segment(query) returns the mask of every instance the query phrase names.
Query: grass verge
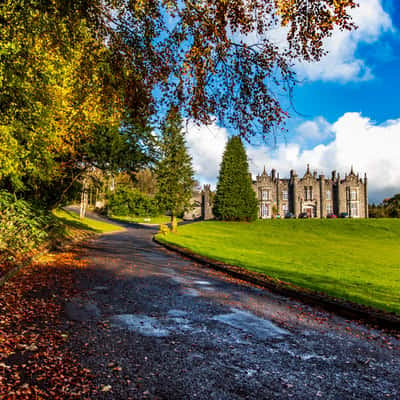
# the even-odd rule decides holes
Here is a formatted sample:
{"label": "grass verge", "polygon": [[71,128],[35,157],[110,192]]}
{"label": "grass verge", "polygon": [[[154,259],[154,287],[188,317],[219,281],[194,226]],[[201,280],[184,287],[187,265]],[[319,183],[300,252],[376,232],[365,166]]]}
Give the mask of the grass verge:
{"label": "grass verge", "polygon": [[[112,218],[116,220],[119,220],[125,222],[136,223],[153,224],[155,225],[166,224],[170,223],[172,217],[163,215],[153,217],[149,217],[129,216],[123,216],[113,215]],[[178,218],[177,221],[179,222],[183,220]]]}
{"label": "grass verge", "polygon": [[86,217],[81,220],[78,214],[62,209],[58,209],[53,211],[53,215],[61,222],[66,226],[67,231],[67,235],[73,235],[78,230],[88,231],[92,233],[108,233],[126,230],[122,227],[111,223],[96,220]]}
{"label": "grass verge", "polygon": [[312,290],[357,303],[400,314],[400,220],[380,219],[378,220],[287,220],[257,221],[253,223],[233,223],[211,221],[181,226],[178,234],[157,235],[158,240],[174,244],[204,256],[253,271]]}

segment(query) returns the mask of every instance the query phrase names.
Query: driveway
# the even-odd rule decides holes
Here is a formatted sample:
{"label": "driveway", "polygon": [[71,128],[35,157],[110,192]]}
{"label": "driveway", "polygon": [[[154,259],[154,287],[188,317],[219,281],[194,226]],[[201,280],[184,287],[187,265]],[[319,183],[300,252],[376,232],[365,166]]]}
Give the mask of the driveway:
{"label": "driveway", "polygon": [[69,346],[79,357],[83,366],[93,371],[100,390],[97,398],[118,399],[300,399],[400,399],[400,345],[399,336],[351,322],[334,315],[272,293],[267,290],[233,279],[211,269],[205,268],[166,250],[152,241],[153,228],[136,226],[127,228],[125,232],[102,236],[92,241],[82,249],[82,258],[87,261],[89,267],[75,271],[80,293],[65,305],[65,328],[69,334]]}

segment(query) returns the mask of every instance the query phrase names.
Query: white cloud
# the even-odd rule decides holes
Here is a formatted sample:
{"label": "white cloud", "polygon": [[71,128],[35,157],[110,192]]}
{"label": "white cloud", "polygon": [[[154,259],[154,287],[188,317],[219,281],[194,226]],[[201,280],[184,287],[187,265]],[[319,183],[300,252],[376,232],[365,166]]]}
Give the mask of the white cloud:
{"label": "white cloud", "polygon": [[[389,197],[396,193],[400,192],[400,159],[399,155],[400,143],[400,119],[391,120],[379,125],[358,113],[346,113],[334,123],[330,125],[322,118],[309,121],[324,126],[327,131],[332,132],[332,140],[326,144],[317,144],[306,150],[299,144],[290,143],[286,145],[282,144],[274,149],[265,145],[256,147],[250,145],[246,145],[250,169],[254,176],[262,171],[265,165],[268,170],[274,168],[280,173],[280,177],[288,177],[291,169],[295,170],[299,175],[303,175],[308,163],[311,169],[330,177],[331,170],[337,170],[343,176],[350,171],[351,166],[363,176],[366,171],[369,179],[369,191],[370,201],[379,202],[385,197]],[[222,156],[228,136],[228,131],[215,125],[209,127],[198,127],[190,126],[186,136],[197,176],[202,183],[210,183],[215,185]]]}
{"label": "white cloud", "polygon": [[375,43],[384,32],[394,32],[393,24],[390,16],[383,8],[380,0],[359,0],[359,6],[351,11],[352,19],[359,28],[354,31],[342,31],[335,29],[333,35],[324,41],[324,48],[329,52],[321,61],[313,63],[307,63],[297,64],[296,69],[300,76],[309,80],[338,81],[345,82],[357,80],[367,80],[373,77],[372,71],[365,61],[356,55],[359,44],[364,43],[370,44]]}
{"label": "white cloud", "polygon": [[328,138],[332,137],[333,133],[332,126],[322,117],[320,116],[310,121],[306,121],[300,124],[296,129],[299,136],[295,138],[299,140],[303,143],[306,142],[311,143],[318,142],[320,143]]}
{"label": "white cloud", "polygon": [[358,113],[346,113],[330,127],[334,134],[333,140],[326,145],[320,144],[308,150],[302,150],[299,144],[280,145],[276,150],[263,146],[258,148],[248,147],[248,155],[251,160],[250,165],[253,174],[260,173],[266,164],[269,169],[274,168],[279,171],[281,177],[288,176],[290,169],[295,169],[300,176],[305,172],[306,165],[310,163],[310,168],[317,170],[318,174],[323,173],[328,177],[332,170],[337,170],[343,176],[353,165],[355,172],[360,172],[361,176],[366,172],[369,179],[369,192],[371,201],[379,201],[396,193],[400,192],[400,158],[398,154],[400,146],[400,119],[388,121],[380,125],[375,124],[368,118],[363,117]]}
{"label": "white cloud", "polygon": [[222,159],[222,155],[228,138],[228,133],[226,129],[219,127],[215,124],[212,124],[208,126],[199,126],[189,123],[186,134],[186,139],[191,156],[193,160],[193,167],[198,178],[204,183],[214,183],[219,172],[220,163]]}

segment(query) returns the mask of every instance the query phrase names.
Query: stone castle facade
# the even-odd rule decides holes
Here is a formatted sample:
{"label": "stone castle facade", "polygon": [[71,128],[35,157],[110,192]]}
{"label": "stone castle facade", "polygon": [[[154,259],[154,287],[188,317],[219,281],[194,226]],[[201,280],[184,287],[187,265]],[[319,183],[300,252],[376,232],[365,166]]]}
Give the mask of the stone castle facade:
{"label": "stone castle facade", "polygon": [[300,177],[292,170],[289,178],[281,179],[273,168],[270,175],[265,171],[253,181],[253,188],[256,192],[259,203],[259,218],[264,219],[271,218],[278,215],[284,217],[292,214],[297,218],[301,214],[313,218],[324,218],[331,214],[339,215],[344,213],[353,218],[368,218],[368,183],[366,173],[363,180],[351,169],[350,173],[345,175],[343,180],[334,170],[330,178],[320,175],[315,170],[312,174],[308,165],[304,176]]}
{"label": "stone castle facade", "polygon": [[[266,170],[252,182],[259,204],[259,219],[265,219],[277,217],[284,218],[290,216],[297,218],[302,215],[312,218],[325,218],[332,214],[339,216],[345,213],[352,218],[368,218],[368,182],[366,173],[363,179],[351,169],[350,173],[345,175],[344,180],[334,170],[329,178],[319,174],[315,170],[312,174],[308,165],[304,176],[300,177],[292,170],[289,178],[281,178],[274,168],[269,175]],[[205,220],[213,219],[212,207],[213,193],[209,185],[204,185],[203,190],[193,193],[192,208],[185,214],[184,219],[190,220],[201,219]]]}

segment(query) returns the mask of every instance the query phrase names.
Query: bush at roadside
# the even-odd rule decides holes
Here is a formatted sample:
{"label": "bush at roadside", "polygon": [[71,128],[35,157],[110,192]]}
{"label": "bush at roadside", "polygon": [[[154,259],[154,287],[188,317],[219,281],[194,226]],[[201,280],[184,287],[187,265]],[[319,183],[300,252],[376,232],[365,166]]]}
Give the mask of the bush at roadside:
{"label": "bush at roadside", "polygon": [[12,194],[1,189],[0,194],[0,264],[7,262],[13,262],[20,258],[28,255],[42,242],[46,239],[47,235],[45,227],[49,221],[49,217],[44,213],[25,201],[17,198]]}
{"label": "bush at roadside", "polygon": [[139,191],[140,190],[121,187],[107,196],[109,212],[114,215],[123,216],[131,215],[143,217],[155,216],[159,214],[160,211],[155,199]]}

